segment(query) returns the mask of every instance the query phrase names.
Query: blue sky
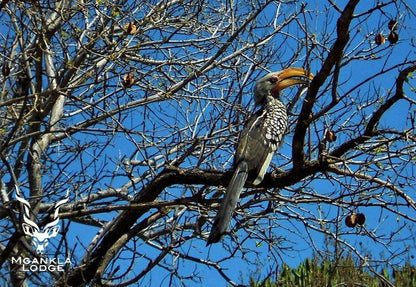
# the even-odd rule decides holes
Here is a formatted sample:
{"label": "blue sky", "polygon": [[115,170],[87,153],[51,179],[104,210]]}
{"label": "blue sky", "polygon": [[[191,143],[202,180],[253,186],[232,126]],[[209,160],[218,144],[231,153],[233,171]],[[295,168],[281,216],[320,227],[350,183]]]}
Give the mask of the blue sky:
{"label": "blue sky", "polygon": [[[237,253],[235,257],[220,263],[228,277],[237,282],[247,282],[250,276],[259,275],[257,268],[261,268],[260,272],[264,277],[271,268],[276,268],[276,261],[283,262],[293,267],[306,258],[311,256],[314,251],[310,244],[306,244],[305,239],[306,230],[302,222],[287,219],[284,215],[287,210],[282,206],[279,222],[280,227],[273,231],[279,239],[280,247],[280,258],[273,257],[275,253],[270,253],[266,244],[252,241],[247,243],[247,247],[253,248],[260,255]],[[375,45],[373,39],[376,32],[381,30],[385,33],[387,17],[396,17],[396,9],[385,8],[384,15],[376,13],[358,26],[352,25],[352,39],[346,53],[356,45],[368,46],[368,55],[374,53],[379,59],[362,61],[357,59],[350,70],[346,68],[341,75],[340,82],[347,82],[338,90],[345,93],[361,81],[396,62],[400,62],[407,57],[414,57],[414,51],[401,42],[393,46],[386,45],[379,47]],[[368,214],[365,229],[346,230],[341,221],[339,227],[345,229],[343,238],[354,247],[369,251],[376,257],[391,258],[390,263],[404,263],[408,256],[392,258],[388,250],[394,251],[403,250],[403,241],[414,247],[412,229],[395,235],[405,240],[397,242],[392,241],[387,248],[376,243],[365,234],[386,229],[380,234],[389,237],[388,227],[406,224],[401,220],[375,208],[359,207],[358,211]],[[205,285],[209,279],[210,284],[216,283],[220,285],[224,284],[223,279],[213,267],[209,268],[193,262],[186,262],[174,256],[167,256],[165,264],[177,265],[184,275],[193,276],[194,272],[206,278],[200,284]],[[335,24],[338,14],[332,11],[328,22],[324,22],[328,14],[320,8],[320,2],[308,4],[308,9],[316,11],[303,24],[316,32],[318,42],[323,35],[318,31],[335,31]],[[223,256],[225,246],[219,244],[206,249],[204,240],[194,240],[180,248],[196,258],[214,260]],[[115,147],[107,149],[106,153],[114,155],[107,160],[104,168],[112,169],[111,165],[131,154],[132,142],[116,136],[113,142]],[[268,66],[268,70],[281,70],[292,56],[290,52],[296,50],[298,39],[285,38],[279,35],[273,40],[278,47],[283,38],[287,53],[279,54],[275,65]],[[404,118],[391,117],[394,114],[402,114],[408,112],[408,104],[400,102],[382,118],[380,126],[394,128],[404,126]],[[346,212],[333,206],[319,206],[313,203],[298,206],[298,211],[306,210],[312,214],[319,214],[324,219],[330,220],[336,218],[339,212]],[[168,271],[158,267],[141,282],[150,286],[167,285],[170,279]],[[315,182],[311,188],[322,191],[322,195],[334,196],[345,191],[336,183],[321,180]],[[91,228],[91,232],[87,232],[88,228],[72,223],[68,237],[77,237],[77,241],[88,243],[96,231]],[[394,82],[397,69],[375,78],[373,83],[382,84],[380,92],[386,97]],[[307,59],[303,51],[291,65],[302,66],[305,61],[309,62],[312,73],[318,71],[322,63],[313,56]],[[176,103],[154,103],[147,112],[133,112],[133,116],[144,116],[158,110],[168,109]],[[346,101],[360,97],[364,102],[366,97],[372,98],[367,93],[372,91],[371,87],[367,89],[353,89],[351,95],[346,97]],[[321,250],[325,248],[326,243],[321,233],[309,231],[316,247]],[[290,156],[291,134],[286,137],[285,146],[279,151],[283,155]],[[159,250],[139,244],[137,248],[145,248],[145,254],[149,256],[157,256]],[[203,108],[190,104],[189,108],[194,109],[188,116],[196,118]],[[297,30],[297,25],[288,26],[288,33],[293,33],[302,39],[302,32]],[[266,22],[269,13],[276,10],[276,5],[271,5],[260,17]],[[327,123],[339,124],[351,115],[346,114],[341,119],[326,118]],[[284,93],[284,101],[288,101],[297,90],[292,88]],[[139,128],[151,129],[157,122],[157,117],[152,116],[152,121]],[[145,154],[138,153],[134,156],[138,159],[150,155],[156,155],[159,150]],[[148,261],[137,258],[135,262],[140,270]],[[250,97],[243,97],[249,109],[254,109]],[[349,134],[339,135],[338,143],[355,133],[351,130]],[[357,13],[368,8],[367,4],[363,2],[357,9]],[[172,119],[176,125],[175,116],[182,116],[174,107]],[[275,156],[274,163],[278,165],[287,161]],[[96,184],[102,188],[107,185],[106,180],[102,179]],[[322,104],[328,101],[327,94],[322,94],[320,100]],[[407,29],[400,34],[402,38],[410,37]],[[182,188],[168,188],[173,193],[180,193]],[[265,72],[256,71],[252,81]],[[399,15],[403,21],[406,26],[407,15]],[[369,105],[366,112],[370,115],[374,107]],[[99,216],[103,218],[112,218],[113,213]],[[218,82],[218,86],[231,84],[226,82]],[[170,133],[166,129],[166,134],[162,132],[159,136],[165,136]],[[82,228],[82,238],[79,234],[78,228]],[[248,87],[247,94],[251,93],[252,87]],[[280,7],[284,12],[284,4]],[[203,111],[209,113],[209,108]],[[203,127],[198,132],[204,132]],[[113,187],[118,181],[113,181]],[[140,143],[140,136],[136,139]],[[83,138],[86,142],[90,139]],[[223,168],[229,168],[228,164]],[[228,245],[233,248],[234,244]],[[177,56],[181,55],[179,50]],[[123,147],[119,148],[121,142]]]}

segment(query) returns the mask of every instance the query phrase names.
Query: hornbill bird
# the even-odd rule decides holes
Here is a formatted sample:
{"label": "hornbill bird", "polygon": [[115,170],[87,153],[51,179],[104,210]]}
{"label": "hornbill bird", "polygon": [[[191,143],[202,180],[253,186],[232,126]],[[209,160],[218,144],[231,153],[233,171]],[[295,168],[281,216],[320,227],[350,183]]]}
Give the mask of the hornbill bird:
{"label": "hornbill bird", "polygon": [[247,178],[253,179],[252,184],[257,185],[261,182],[275,152],[281,144],[287,128],[287,117],[286,108],[279,98],[280,91],[288,87],[298,84],[306,84],[313,79],[313,75],[307,71],[301,68],[288,68],[284,70],[270,73],[258,80],[254,89],[254,98],[256,106],[260,106],[260,108],[249,120],[247,124],[240,134],[234,158],[234,162],[235,170],[227,188],[226,192],[214,221],[211,232],[207,241],[207,245],[218,242],[226,232],[236,205]]}

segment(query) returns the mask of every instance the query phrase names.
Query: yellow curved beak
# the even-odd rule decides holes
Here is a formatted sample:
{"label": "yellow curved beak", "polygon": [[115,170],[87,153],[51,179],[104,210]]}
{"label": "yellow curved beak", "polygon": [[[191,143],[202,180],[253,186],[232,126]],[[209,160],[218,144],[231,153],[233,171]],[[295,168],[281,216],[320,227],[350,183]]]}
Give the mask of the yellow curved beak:
{"label": "yellow curved beak", "polygon": [[293,67],[295,68],[289,68],[282,70],[279,74],[280,81],[278,84],[277,88],[278,90],[282,90],[288,87],[298,84],[307,84],[313,79],[314,75],[311,73],[307,71],[302,68],[297,68]]}

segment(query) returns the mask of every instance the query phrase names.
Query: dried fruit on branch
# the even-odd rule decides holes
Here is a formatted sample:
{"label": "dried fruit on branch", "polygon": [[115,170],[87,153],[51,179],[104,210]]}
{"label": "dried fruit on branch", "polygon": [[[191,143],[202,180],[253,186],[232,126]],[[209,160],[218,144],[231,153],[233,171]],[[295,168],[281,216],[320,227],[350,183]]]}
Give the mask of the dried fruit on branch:
{"label": "dried fruit on branch", "polygon": [[351,213],[345,218],[345,222],[346,226],[353,228],[354,227],[358,224],[359,225],[364,225],[365,221],[365,215],[362,213]]}
{"label": "dried fruit on branch", "polygon": [[357,223],[356,220],[357,215],[355,213],[351,213],[353,214],[350,214],[346,217],[345,222],[346,226],[351,227],[351,228],[356,226]]}
{"label": "dried fruit on branch", "polygon": [[386,40],[383,34],[382,33],[378,33],[380,34],[377,34],[375,38],[375,42],[377,45],[381,45],[385,43]]}
{"label": "dried fruit on branch", "polygon": [[388,37],[388,41],[392,44],[394,44],[398,42],[399,38],[398,34],[396,32],[392,31],[391,32]]}
{"label": "dried fruit on branch", "polygon": [[398,22],[395,20],[393,19],[389,21],[388,26],[388,27],[390,31],[394,31],[397,30],[398,26]]}
{"label": "dried fruit on branch", "polygon": [[356,216],[356,223],[359,225],[363,225],[365,222],[365,215],[362,213],[357,213]]}
{"label": "dried fruit on branch", "polygon": [[337,137],[334,131],[328,130],[327,130],[325,134],[325,139],[329,142],[334,142],[337,138]]}
{"label": "dried fruit on branch", "polygon": [[133,86],[134,82],[135,82],[133,73],[127,73],[123,76],[123,80],[122,83],[124,87],[129,88],[132,86]]}

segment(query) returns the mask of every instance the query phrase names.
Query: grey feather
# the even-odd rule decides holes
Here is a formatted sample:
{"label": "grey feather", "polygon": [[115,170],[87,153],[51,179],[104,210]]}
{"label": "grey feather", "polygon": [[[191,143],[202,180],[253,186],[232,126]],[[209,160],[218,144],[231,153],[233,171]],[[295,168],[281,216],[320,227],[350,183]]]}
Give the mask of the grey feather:
{"label": "grey feather", "polygon": [[218,242],[221,238],[223,234],[225,234],[229,225],[231,218],[240,195],[248,176],[248,166],[246,162],[240,162],[236,168],[228,186],[224,197],[220,204],[220,208],[217,214],[212,227],[211,232],[207,241],[207,245]]}

